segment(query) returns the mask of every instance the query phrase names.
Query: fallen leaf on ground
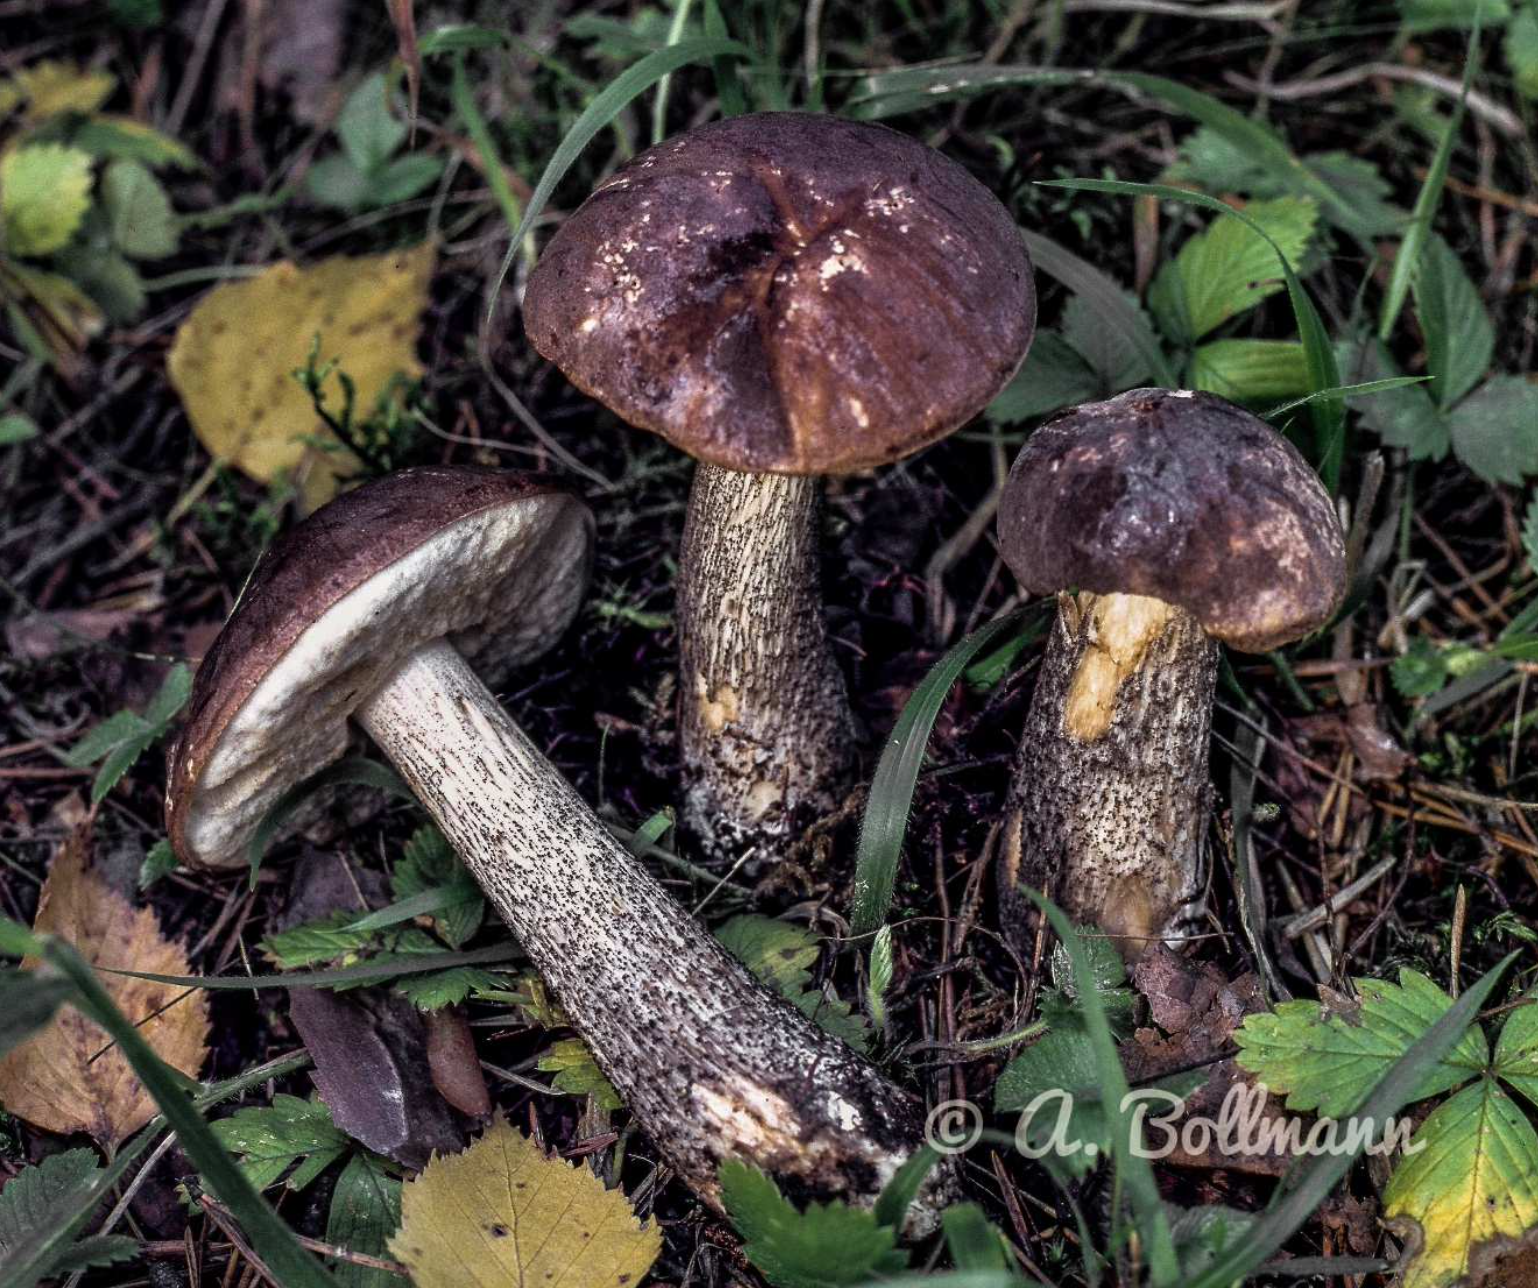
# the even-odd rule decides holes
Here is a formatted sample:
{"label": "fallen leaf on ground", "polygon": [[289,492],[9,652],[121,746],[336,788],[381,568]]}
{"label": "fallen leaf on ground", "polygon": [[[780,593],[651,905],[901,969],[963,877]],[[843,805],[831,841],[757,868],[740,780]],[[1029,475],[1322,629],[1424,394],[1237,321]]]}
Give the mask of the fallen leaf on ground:
{"label": "fallen leaf on ground", "polygon": [[[63,1134],[82,1130],[104,1145],[116,1145],[142,1126],[157,1110],[154,1102],[106,1033],[75,1009],[65,1007],[48,1028],[0,1059],[0,1106],[41,1128]],[[135,907],[86,869],[89,827],[83,824],[61,846],[42,891],[34,929],[66,940],[93,966],[175,975],[191,973],[183,947],[163,938],[153,910]],[[162,1059],[188,1076],[196,1076],[204,1061],[209,1030],[206,996],[200,991],[102,973],[102,985]]]}
{"label": "fallen leaf on ground", "polygon": [[289,471],[301,484],[306,507],[316,508],[335,492],[337,476],[350,474],[357,463],[348,453],[321,450],[313,444],[331,437],[293,371],[304,367],[318,334],[320,363],[339,361],[322,386],[328,411],[339,416],[345,400],[338,370],[355,382],[357,418],[365,418],[396,376],[416,377],[422,371],[414,353],[436,254],[431,242],[408,250],[361,258],[336,257],[302,269],[289,262],[278,263],[252,279],[218,285],[201,300],[177,332],[166,366],[199,439],[213,456],[264,482]]}
{"label": "fallen leaf on ground", "polygon": [[416,1288],[490,1288],[510,1284],[538,1284],[545,1288],[607,1288],[638,1284],[660,1252],[661,1236],[655,1222],[643,1228],[622,1192],[608,1190],[588,1169],[546,1154],[505,1122],[500,1120],[462,1154],[435,1158],[418,1177],[403,1187],[401,1229],[390,1242],[391,1253],[407,1265]]}

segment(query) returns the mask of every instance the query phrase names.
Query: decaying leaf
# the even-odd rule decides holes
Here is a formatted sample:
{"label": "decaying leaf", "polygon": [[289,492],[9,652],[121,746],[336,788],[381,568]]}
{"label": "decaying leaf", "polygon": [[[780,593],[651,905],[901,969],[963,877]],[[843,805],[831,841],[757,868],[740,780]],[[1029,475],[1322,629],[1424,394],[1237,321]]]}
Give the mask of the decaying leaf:
{"label": "decaying leaf", "polygon": [[0,104],[9,101],[24,104],[23,124],[31,125],[64,113],[90,114],[106,102],[116,88],[116,78],[106,70],[82,71],[76,63],[59,60],[45,60],[17,71],[11,80],[0,82]]}
{"label": "decaying leaf", "polygon": [[[289,262],[278,263],[253,279],[220,285],[206,295],[179,329],[167,360],[168,371],[200,440],[212,455],[265,482],[288,470],[299,480],[307,507],[321,505],[335,490],[337,476],[350,473],[356,463],[346,453],[322,451],[313,444],[330,436],[292,372],[303,367],[318,334],[320,360],[336,359],[355,384],[358,415],[366,415],[396,376],[421,374],[414,350],[436,256],[431,242],[408,250],[361,258],[336,257],[302,269]],[[329,410],[340,411],[345,395],[335,370],[323,385]]]}
{"label": "decaying leaf", "polygon": [[461,1154],[436,1158],[402,1192],[402,1227],[389,1244],[392,1254],[407,1265],[416,1288],[498,1288],[510,1284],[537,1284],[549,1288],[613,1288],[638,1284],[660,1252],[661,1236],[656,1223],[642,1227],[622,1192],[609,1190],[586,1168],[549,1155],[500,1119],[475,1144]]}
{"label": "decaying leaf", "polygon": [[[104,1145],[117,1145],[156,1113],[155,1104],[127,1063],[102,1030],[73,1008],[64,1008],[50,1026],[0,1060],[0,1106],[39,1127],[58,1133],[84,1131]],[[134,907],[86,869],[89,823],[78,828],[60,848],[42,891],[34,929],[64,938],[93,966],[178,975],[191,973],[184,949],[162,937],[153,910]],[[196,1076],[204,1061],[209,1028],[205,994],[168,985],[103,973],[100,980],[117,1005],[133,1022],[162,1059],[188,1076]]]}

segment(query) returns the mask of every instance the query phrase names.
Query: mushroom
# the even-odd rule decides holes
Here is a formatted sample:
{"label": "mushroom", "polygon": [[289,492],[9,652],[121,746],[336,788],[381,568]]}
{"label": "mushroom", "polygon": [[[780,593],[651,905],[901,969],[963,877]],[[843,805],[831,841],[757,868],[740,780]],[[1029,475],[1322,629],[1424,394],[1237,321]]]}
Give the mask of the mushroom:
{"label": "mushroom", "polygon": [[829,647],[819,589],[819,476],[852,473],[896,461],[949,434],[979,411],[1020,367],[1034,331],[1035,283],[1023,243],[1004,206],[960,166],[919,142],[882,127],[808,114],[767,112],[712,123],[650,149],[606,180],[558,230],[528,282],[523,314],[531,342],[579,387],[632,425],[655,432],[699,461],[686,519],[677,592],[682,820],[710,861],[727,861],[757,845],[760,861],[774,861],[800,825],[836,807],[855,767],[855,724],[841,670]]}
{"label": "mushroom", "polygon": [[[349,718],[355,719],[396,766],[487,894],[668,1163],[706,1200],[719,1206],[717,1166],[736,1157],[780,1176],[803,1195],[869,1203],[923,1139],[919,1104],[749,974],[619,843],[499,705],[465,660],[493,636],[513,640],[525,660],[551,647],[575,614],[589,571],[592,522],[585,505],[548,482],[515,474],[437,468],[405,471],[364,485],[323,507],[271,547],[198,673],[187,722],[172,753],[166,815],[172,843],[183,862],[238,867],[263,816],[286,790],[344,752]],[[932,1227],[949,1180],[937,1174],[909,1221],[915,1231]]]}
{"label": "mushroom", "polygon": [[1345,545],[1331,498],[1296,448],[1256,417],[1212,393],[1139,389],[1065,412],[1036,429],[1015,461],[999,508],[998,531],[1002,556],[1028,592],[1058,594],[1058,614],[1045,651],[1019,748],[1006,813],[999,877],[1005,927],[1019,941],[1028,916],[1017,883],[1046,888],[1080,921],[1100,926],[1132,957],[1156,939],[1183,939],[1204,910],[1208,743],[1220,643],[1243,652],[1271,651],[1325,625],[1345,592]]}

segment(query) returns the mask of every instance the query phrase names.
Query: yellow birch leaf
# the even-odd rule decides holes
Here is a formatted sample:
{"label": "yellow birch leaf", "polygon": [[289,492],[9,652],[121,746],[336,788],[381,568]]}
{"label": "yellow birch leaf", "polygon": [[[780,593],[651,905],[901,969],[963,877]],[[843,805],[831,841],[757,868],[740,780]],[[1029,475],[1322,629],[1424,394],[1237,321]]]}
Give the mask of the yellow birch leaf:
{"label": "yellow birch leaf", "polygon": [[[154,1101],[104,1031],[72,1007],[63,1007],[48,1027],[0,1059],[0,1107],[43,1129],[59,1133],[83,1131],[108,1148],[123,1141],[158,1112]],[[78,826],[60,847],[42,891],[34,929],[66,940],[93,966],[178,975],[191,973],[183,947],[164,938],[152,909],[135,907],[86,869],[90,823]],[[102,973],[101,984],[163,1060],[190,1077],[196,1077],[206,1057],[209,1032],[206,995],[200,991]]]}
{"label": "yellow birch leaf", "polygon": [[[413,379],[422,372],[415,351],[435,258],[433,245],[428,242],[408,250],[361,258],[336,257],[303,269],[285,261],[248,280],[222,284],[205,295],[176,333],[166,367],[199,439],[212,455],[265,482],[286,471],[300,484],[306,506],[313,509],[334,494],[337,477],[353,473],[357,462],[347,453],[321,450],[311,443],[330,436],[292,372],[305,366],[315,336],[320,335],[320,362],[335,360],[356,385],[355,416],[366,417],[397,374]],[[340,414],[345,398],[335,370],[324,382],[327,410]]]}
{"label": "yellow birch leaf", "polygon": [[526,1284],[549,1288],[628,1288],[639,1283],[659,1254],[662,1238],[655,1222],[643,1228],[622,1192],[608,1190],[587,1167],[544,1154],[533,1142],[500,1119],[464,1153],[434,1158],[424,1171],[402,1189],[402,1226],[390,1243],[391,1253],[406,1265],[417,1288],[498,1288]]}

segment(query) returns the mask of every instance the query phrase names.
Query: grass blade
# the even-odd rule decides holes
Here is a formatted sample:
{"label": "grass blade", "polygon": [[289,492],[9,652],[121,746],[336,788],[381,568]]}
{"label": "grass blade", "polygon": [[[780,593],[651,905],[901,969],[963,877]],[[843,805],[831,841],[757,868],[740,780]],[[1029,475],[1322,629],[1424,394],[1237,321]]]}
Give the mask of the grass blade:
{"label": "grass blade", "polygon": [[954,646],[932,668],[910,697],[889,736],[874,776],[860,832],[851,916],[852,931],[856,936],[874,933],[884,922],[891,905],[912,799],[933,724],[949,691],[977,653],[1000,634],[1021,622],[1023,608],[986,624]]}
{"label": "grass blade", "polygon": [[322,971],[230,976],[176,976],[101,967],[107,973],[185,987],[221,990],[249,990],[267,988],[303,988],[368,982],[462,966],[491,964],[512,960],[523,955],[516,944],[505,943],[463,952],[382,954],[361,965]]}

